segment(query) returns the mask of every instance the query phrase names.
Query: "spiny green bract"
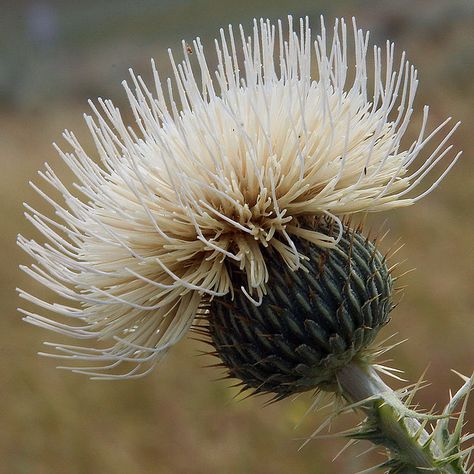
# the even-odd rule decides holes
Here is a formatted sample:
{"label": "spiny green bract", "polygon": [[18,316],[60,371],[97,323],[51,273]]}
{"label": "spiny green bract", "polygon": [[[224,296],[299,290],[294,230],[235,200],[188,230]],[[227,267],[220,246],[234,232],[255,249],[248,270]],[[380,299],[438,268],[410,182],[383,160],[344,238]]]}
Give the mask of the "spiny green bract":
{"label": "spiny green bract", "polygon": [[[230,268],[235,286],[235,297],[217,298],[210,303],[208,330],[214,347],[231,377],[242,380],[244,389],[252,389],[256,393],[272,392],[278,400],[293,393],[309,390],[317,387],[329,389],[335,384],[335,374],[363,351],[373,341],[379,330],[389,320],[389,313],[393,306],[391,297],[393,281],[385,260],[372,241],[362,235],[360,228],[353,229],[344,224],[341,239],[335,248],[323,248],[302,239],[295,239],[296,250],[309,259],[305,263],[306,270],[290,271],[275,251],[269,248],[265,257],[268,267],[270,285],[261,305],[255,306],[239,288],[246,285],[244,273],[235,268]],[[335,225],[323,219],[311,223],[320,231],[336,237],[340,229]]]}

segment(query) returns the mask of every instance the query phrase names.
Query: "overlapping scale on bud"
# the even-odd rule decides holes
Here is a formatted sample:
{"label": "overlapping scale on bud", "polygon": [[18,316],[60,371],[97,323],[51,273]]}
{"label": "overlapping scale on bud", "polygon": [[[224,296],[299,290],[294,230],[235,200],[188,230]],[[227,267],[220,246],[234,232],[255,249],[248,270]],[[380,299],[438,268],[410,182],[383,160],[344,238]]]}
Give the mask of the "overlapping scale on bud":
{"label": "overlapping scale on bud", "polygon": [[[208,331],[216,353],[227,368],[230,377],[240,379],[244,389],[251,389],[256,393],[272,392],[278,398],[283,398],[291,394],[316,388],[331,389],[337,372],[355,358],[362,356],[377,334],[380,328],[388,322],[391,309],[393,280],[385,259],[372,241],[363,235],[360,228],[353,229],[344,224],[343,235],[335,248],[323,248],[303,239],[294,239],[299,252],[308,258],[302,270],[291,272],[273,249],[268,248],[266,257],[270,283],[260,306],[253,305],[239,288],[246,276],[237,269],[230,269],[235,287],[234,297],[217,298],[212,301],[209,312]],[[321,220],[313,224],[320,230],[334,236],[339,229],[327,221]]]}
{"label": "overlapping scale on bud", "polygon": [[[73,131],[64,133],[68,151],[57,151],[75,177],[73,186],[48,165],[39,174],[43,184],[31,184],[43,200],[53,207],[47,215],[26,204],[26,217],[42,235],[39,239],[18,236],[18,245],[35,261],[21,269],[53,293],[43,298],[22,289],[18,290],[27,307],[19,309],[27,322],[78,341],[52,342],[46,355],[60,358],[75,371],[100,379],[134,378],[146,375],[187,332],[208,301],[232,293],[232,288],[243,288],[252,304],[258,304],[274,283],[267,270],[267,260],[283,261],[279,272],[295,272],[303,263],[295,246],[334,246],[338,240],[300,223],[309,216],[330,216],[336,223],[345,216],[411,205],[434,190],[458,159],[449,142],[459,123],[448,127],[449,118],[433,129],[428,123],[428,107],[423,108],[419,132],[409,131],[414,141],[406,142],[418,83],[417,72],[402,53],[397,60],[394,44],[369,49],[369,35],[358,28],[354,20],[352,33],[343,20],[336,20],[329,33],[322,18],[318,34],[313,34],[307,17],[295,23],[290,16],[287,22],[254,21],[252,32],[221,30],[211,62],[199,37],[189,45],[184,41],[181,60],[169,52],[174,77],[164,81],[153,62],[153,86],[131,71],[131,81],[124,83],[130,109],[125,114],[109,100],[98,99],[85,119],[96,149],[83,147]],[[237,282],[227,271],[235,264],[246,276],[234,272]],[[133,115],[133,124],[123,119]]]}

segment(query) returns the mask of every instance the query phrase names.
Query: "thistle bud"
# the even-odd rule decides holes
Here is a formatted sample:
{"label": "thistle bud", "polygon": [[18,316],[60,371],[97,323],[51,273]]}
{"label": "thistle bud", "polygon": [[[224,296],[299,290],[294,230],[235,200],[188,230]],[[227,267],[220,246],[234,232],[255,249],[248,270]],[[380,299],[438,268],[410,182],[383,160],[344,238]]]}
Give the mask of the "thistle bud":
{"label": "thistle bud", "polygon": [[[241,290],[235,289],[233,297],[217,298],[211,302],[208,331],[217,354],[227,368],[230,376],[241,380],[245,389],[253,389],[254,393],[271,392],[279,399],[294,393],[319,388],[330,390],[334,387],[337,372],[353,360],[362,356],[382,326],[387,323],[392,306],[392,278],[384,258],[372,242],[362,234],[360,228],[352,229],[345,225],[339,242],[334,248],[324,248],[303,239],[294,239],[298,252],[307,257],[304,269],[291,272],[275,251],[268,247],[265,258],[271,282],[260,306],[253,304]],[[230,269],[236,288],[244,286],[245,274],[237,269]],[[331,235],[337,234],[338,229],[326,221],[319,221],[317,229]]]}

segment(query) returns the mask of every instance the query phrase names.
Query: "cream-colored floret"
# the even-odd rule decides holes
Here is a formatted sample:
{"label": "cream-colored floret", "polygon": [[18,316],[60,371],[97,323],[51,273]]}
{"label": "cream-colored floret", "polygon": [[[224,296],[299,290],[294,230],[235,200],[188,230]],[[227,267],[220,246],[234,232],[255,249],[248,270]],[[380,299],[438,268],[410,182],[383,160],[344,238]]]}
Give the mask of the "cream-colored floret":
{"label": "cream-colored floret", "polygon": [[[298,253],[292,239],[297,236],[323,246],[335,246],[338,240],[303,225],[306,217],[326,215],[340,226],[342,215],[408,206],[434,189],[460,155],[450,159],[439,177],[419,192],[423,179],[452,148],[446,144],[457,126],[445,131],[449,119],[427,134],[428,108],[424,110],[419,137],[406,149],[401,142],[411,118],[417,83],[417,72],[402,56],[395,64],[394,45],[373,49],[373,70],[367,70],[368,36],[353,26],[354,39],[350,42],[345,22],[337,20],[330,40],[323,24],[314,44],[307,19],[300,22],[296,32],[290,17],[286,33],[281,22],[256,21],[251,36],[234,35],[232,28],[216,42],[218,61],[216,74],[209,72],[200,39],[195,40],[191,49],[183,43],[184,62],[177,64],[170,53],[175,77],[163,86],[153,63],[156,92],[152,93],[140,78],[132,73],[132,84],[124,84],[136,121],[133,127],[126,126],[117,108],[109,101],[99,100],[92,117],[84,117],[97,147],[97,156],[89,157],[71,131],[63,134],[73,152],[58,152],[77,177],[76,193],[67,189],[49,165],[40,176],[63,196],[62,205],[34,186],[56,211],[56,221],[29,207],[27,217],[49,240],[44,245],[20,236],[18,244],[38,262],[23,269],[70,304],[45,302],[20,289],[20,295],[58,318],[22,309],[28,322],[75,338],[98,340],[97,345],[81,347],[53,343],[59,357],[87,362],[73,370],[104,378],[143,376],[187,332],[196,316],[206,310],[205,302],[233,291],[227,265],[237,265],[247,274],[247,286],[242,289],[255,305],[262,300],[268,280],[267,264],[261,249],[271,245],[294,272],[302,266],[305,257]],[[427,153],[425,149],[438,134],[443,136]]]}

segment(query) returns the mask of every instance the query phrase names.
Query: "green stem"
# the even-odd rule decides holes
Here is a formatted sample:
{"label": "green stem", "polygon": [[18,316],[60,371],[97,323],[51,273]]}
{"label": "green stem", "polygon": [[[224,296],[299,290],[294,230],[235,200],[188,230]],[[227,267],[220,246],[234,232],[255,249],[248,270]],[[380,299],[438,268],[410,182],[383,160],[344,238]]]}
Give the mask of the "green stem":
{"label": "green stem", "polygon": [[407,473],[424,472],[431,472],[455,474],[464,474],[464,470],[450,464],[440,467],[439,459],[443,457],[441,451],[413,414],[403,403],[394,391],[383,382],[373,367],[352,362],[338,373],[338,381],[344,397],[348,402],[356,404],[360,402],[360,407],[368,416],[364,429],[357,433],[355,437],[361,439],[366,439],[386,447],[392,455],[390,463],[385,465],[394,467],[393,472]]}

